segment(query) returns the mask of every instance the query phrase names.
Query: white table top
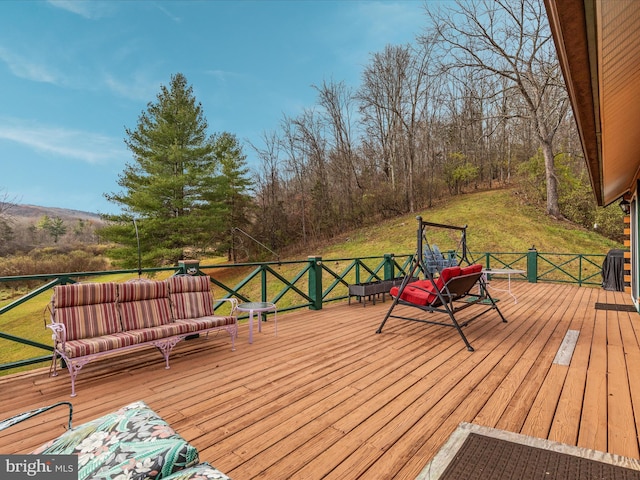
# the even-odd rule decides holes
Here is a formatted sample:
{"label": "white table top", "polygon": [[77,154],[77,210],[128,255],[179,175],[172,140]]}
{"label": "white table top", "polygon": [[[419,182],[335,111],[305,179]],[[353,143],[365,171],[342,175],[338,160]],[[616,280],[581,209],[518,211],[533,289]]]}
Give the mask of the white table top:
{"label": "white table top", "polygon": [[483,268],[482,273],[491,274],[504,274],[508,275],[517,274],[524,274],[525,272],[524,270],[505,268],[491,268],[489,269]]}

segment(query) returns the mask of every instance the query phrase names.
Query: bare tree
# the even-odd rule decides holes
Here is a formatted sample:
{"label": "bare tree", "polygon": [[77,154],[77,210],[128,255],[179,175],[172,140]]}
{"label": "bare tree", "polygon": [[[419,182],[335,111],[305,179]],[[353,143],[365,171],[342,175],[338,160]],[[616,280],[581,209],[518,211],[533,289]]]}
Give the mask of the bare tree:
{"label": "bare tree", "polygon": [[2,255],[9,250],[8,245],[14,238],[14,231],[12,227],[13,219],[11,212],[17,205],[15,197],[11,197],[7,191],[0,189],[0,255]]}
{"label": "bare tree", "polygon": [[332,180],[331,185],[336,193],[332,192],[333,200],[338,209],[340,217],[347,219],[357,218],[360,213],[360,207],[364,189],[364,183],[362,179],[362,169],[354,145],[354,128],[355,98],[350,88],[343,82],[325,81],[319,86],[314,87],[318,92],[318,101],[321,108],[321,114],[328,128],[327,142],[329,150],[330,170]]}
{"label": "bare tree", "polygon": [[436,76],[431,74],[431,70],[436,63],[434,43],[425,42],[414,48],[408,45],[400,46],[387,46],[383,52],[373,55],[371,63],[363,72],[363,84],[358,95],[361,105],[361,110],[367,130],[379,143],[383,154],[385,172],[389,177],[394,190],[403,194],[403,202],[406,211],[413,212],[417,208],[415,180],[422,169],[418,162],[423,158],[417,147],[424,139],[420,131],[425,128],[432,100],[432,81]]}
{"label": "bare tree", "polygon": [[268,239],[269,247],[273,249],[281,249],[288,234],[287,230],[287,212],[283,207],[285,201],[286,183],[281,174],[281,167],[280,150],[281,140],[274,131],[269,133],[263,132],[262,137],[263,148],[251,144],[261,163],[256,182],[256,203],[260,213],[260,222],[255,222],[254,231],[258,238]]}
{"label": "bare tree", "polygon": [[548,215],[558,218],[562,218],[559,206],[558,182],[554,165],[554,138],[560,125],[567,114],[569,106],[568,97],[556,56],[542,0],[457,0],[455,9],[428,12],[443,41],[450,46],[451,68],[471,68],[484,75],[496,75],[506,80],[504,89],[518,93],[522,109],[518,113],[532,122],[545,162],[547,201],[546,207]]}
{"label": "bare tree", "polygon": [[378,143],[383,162],[382,169],[390,182],[393,190],[398,188],[398,172],[400,168],[399,151],[398,144],[400,140],[400,119],[398,114],[406,92],[403,83],[410,60],[410,52],[408,46],[397,46],[387,45],[383,52],[373,54],[370,64],[365,69],[363,73],[363,83],[358,95],[361,105],[362,120],[366,127],[366,131],[370,138]]}

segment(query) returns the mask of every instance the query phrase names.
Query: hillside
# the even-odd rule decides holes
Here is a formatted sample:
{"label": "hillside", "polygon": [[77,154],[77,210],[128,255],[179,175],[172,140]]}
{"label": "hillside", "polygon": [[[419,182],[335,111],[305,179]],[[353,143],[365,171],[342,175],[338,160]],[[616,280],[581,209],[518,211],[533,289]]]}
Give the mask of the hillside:
{"label": "hillside", "polygon": [[[415,252],[416,245],[417,215],[421,215],[424,221],[457,226],[467,225],[467,244],[470,250],[476,252],[525,252],[533,246],[540,252],[577,253],[605,253],[612,248],[623,248],[619,244],[602,236],[593,230],[587,230],[569,222],[554,220],[539,210],[525,204],[513,190],[504,189],[468,194],[452,197],[443,205],[422,211],[414,215],[408,215],[340,235],[328,244],[308,254],[317,254],[327,258],[352,257],[392,253],[401,254]],[[429,242],[438,244],[441,249],[455,247],[459,237],[453,232],[440,229],[428,229]]]}
{"label": "hillside", "polygon": [[53,218],[58,217],[65,221],[74,221],[80,219],[85,220],[89,220],[93,222],[102,222],[98,214],[77,210],[52,207],[47,207],[31,205],[18,204],[11,207],[8,212],[15,221],[22,221],[26,220],[31,222],[40,218],[46,215]]}

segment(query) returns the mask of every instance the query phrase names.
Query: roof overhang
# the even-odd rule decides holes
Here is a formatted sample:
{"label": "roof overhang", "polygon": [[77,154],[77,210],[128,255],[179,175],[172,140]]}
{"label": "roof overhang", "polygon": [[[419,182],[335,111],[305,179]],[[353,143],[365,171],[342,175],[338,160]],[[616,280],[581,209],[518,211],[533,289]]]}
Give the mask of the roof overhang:
{"label": "roof overhang", "polygon": [[594,192],[599,205],[608,205],[633,189],[640,165],[640,0],[544,0],[559,59],[568,90]]}

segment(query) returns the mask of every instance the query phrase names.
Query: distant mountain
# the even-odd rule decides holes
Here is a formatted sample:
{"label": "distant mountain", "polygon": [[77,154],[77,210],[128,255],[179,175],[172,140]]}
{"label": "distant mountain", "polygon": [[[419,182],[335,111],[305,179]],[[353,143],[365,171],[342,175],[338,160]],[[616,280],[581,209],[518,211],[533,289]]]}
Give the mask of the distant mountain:
{"label": "distant mountain", "polygon": [[[11,206],[6,213],[15,220],[19,221],[21,220],[32,221],[40,218],[46,215],[52,218],[58,217],[65,221],[74,221],[80,219],[85,220],[89,220],[93,222],[102,222],[100,216],[94,213],[77,210],[52,207],[48,207],[19,204]],[[0,211],[3,210],[1,202],[0,204]]]}

